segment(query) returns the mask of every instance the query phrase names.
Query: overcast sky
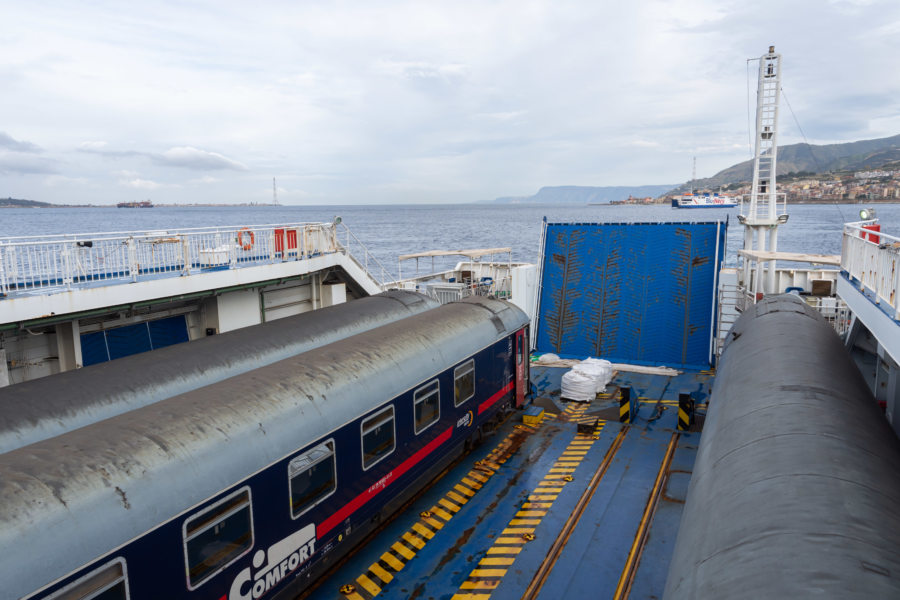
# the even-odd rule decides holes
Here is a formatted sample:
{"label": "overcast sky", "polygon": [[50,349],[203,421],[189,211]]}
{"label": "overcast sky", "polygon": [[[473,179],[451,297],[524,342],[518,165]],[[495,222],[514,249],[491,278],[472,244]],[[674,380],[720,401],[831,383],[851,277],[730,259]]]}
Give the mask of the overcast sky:
{"label": "overcast sky", "polygon": [[[109,203],[150,198],[155,202],[271,202],[273,176],[283,204],[317,204],[470,202],[511,195],[529,195],[546,185],[630,185],[680,183],[690,178],[693,155],[701,178],[751,156],[747,139],[747,59],[762,55],[772,43],[783,56],[783,88],[810,143],[826,143],[883,137],[900,133],[900,2],[896,0],[665,1],[459,0],[444,2],[303,1],[277,2],[0,2],[0,196],[64,203]],[[803,141],[796,123],[782,100],[780,144]]]}

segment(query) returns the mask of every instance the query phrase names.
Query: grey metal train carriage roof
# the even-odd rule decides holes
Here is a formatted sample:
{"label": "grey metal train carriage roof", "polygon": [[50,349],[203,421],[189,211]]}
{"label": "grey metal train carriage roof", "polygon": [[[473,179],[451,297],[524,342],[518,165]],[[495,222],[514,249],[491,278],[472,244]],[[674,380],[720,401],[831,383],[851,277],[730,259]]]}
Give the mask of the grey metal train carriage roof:
{"label": "grey metal train carriage roof", "polygon": [[360,416],[403,391],[410,389],[528,323],[527,316],[512,304],[485,298],[475,298],[443,306],[354,336],[250,372],[0,455],[0,548],[17,548],[0,563],[0,581],[11,582],[5,593],[24,594],[81,566],[85,560],[105,553]]}
{"label": "grey metal train carriage roof", "polygon": [[412,291],[393,290],[372,296],[278,320],[180,344],[6,387],[0,389],[0,452],[4,452],[84,426],[278,361],[328,343],[438,306],[437,301]]}
{"label": "grey metal train carriage roof", "polygon": [[733,326],[719,365],[666,584],[665,599],[770,598],[895,598],[900,597],[900,514],[900,443],[878,409],[862,377],[837,336],[821,315],[796,296],[769,297],[747,310]]}

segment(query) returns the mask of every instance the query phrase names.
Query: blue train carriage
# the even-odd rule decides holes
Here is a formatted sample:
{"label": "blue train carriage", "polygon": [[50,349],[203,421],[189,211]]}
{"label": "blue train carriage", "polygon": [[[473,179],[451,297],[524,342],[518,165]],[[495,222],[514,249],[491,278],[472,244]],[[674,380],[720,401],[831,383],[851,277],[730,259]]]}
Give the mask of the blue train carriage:
{"label": "blue train carriage", "polygon": [[465,444],[495,424],[506,408],[523,405],[527,378],[527,316],[514,305],[494,299],[470,298],[365,332],[262,368],[0,455],[0,582],[0,597],[62,600],[190,598],[225,600],[290,597],[303,589],[458,456]]}

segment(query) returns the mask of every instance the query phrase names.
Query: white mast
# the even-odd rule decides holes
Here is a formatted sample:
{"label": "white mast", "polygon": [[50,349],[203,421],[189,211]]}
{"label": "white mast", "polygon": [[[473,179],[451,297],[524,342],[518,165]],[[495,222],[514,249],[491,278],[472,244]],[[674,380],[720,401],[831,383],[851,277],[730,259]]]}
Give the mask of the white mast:
{"label": "white mast", "polygon": [[691,194],[693,194],[694,190],[694,183],[696,179],[696,156],[693,157],[693,162],[692,177],[690,189],[691,189]]}
{"label": "white mast", "polygon": [[273,205],[278,206],[277,189],[276,184],[276,180],[273,176]]}
{"label": "white mast", "polygon": [[[778,215],[776,190],[778,106],[781,76],[781,55],[774,52],[774,46],[770,46],[769,51],[760,58],[756,121],[756,139],[753,175],[748,214],[739,216],[739,220],[745,227],[745,237],[744,250],[752,251],[756,238],[756,250],[777,252],[777,226],[787,221],[787,214]],[[762,261],[757,258],[753,293],[776,293],[776,260]],[[744,286],[750,286],[750,259],[744,256]],[[765,287],[763,287],[763,261],[767,264]],[[765,239],[768,231],[768,245]]]}

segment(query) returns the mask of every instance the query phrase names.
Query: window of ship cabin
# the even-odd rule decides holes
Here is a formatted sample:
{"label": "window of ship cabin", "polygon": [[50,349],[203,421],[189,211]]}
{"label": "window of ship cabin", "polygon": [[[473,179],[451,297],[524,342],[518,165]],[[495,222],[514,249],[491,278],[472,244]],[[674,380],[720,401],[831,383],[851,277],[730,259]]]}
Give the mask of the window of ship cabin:
{"label": "window of ship cabin", "polygon": [[414,396],[414,405],[415,433],[418,434],[424,431],[438,420],[440,416],[440,401],[439,384],[438,380],[434,380],[425,386],[415,391]]}
{"label": "window of ship cabin", "polygon": [[302,514],[332,494],[336,489],[336,465],[333,441],[328,441],[291,460],[288,469],[292,518],[296,519]]}
{"label": "window of ship cabin", "polygon": [[457,367],[454,371],[454,398],[455,406],[459,406],[474,396],[475,377],[474,376],[474,359],[469,361]]}
{"label": "window of ship cabin", "polygon": [[251,509],[250,488],[244,488],[185,521],[184,530],[185,554],[189,588],[194,589],[229,565],[252,548],[253,542],[253,527]]}
{"label": "window of ship cabin", "polygon": [[394,414],[394,406],[389,406],[362,422],[362,443],[363,465],[365,471],[393,452],[395,445]]}
{"label": "window of ship cabin", "polygon": [[118,558],[81,578],[58,592],[49,596],[46,600],[128,600],[127,574],[124,559]]}

